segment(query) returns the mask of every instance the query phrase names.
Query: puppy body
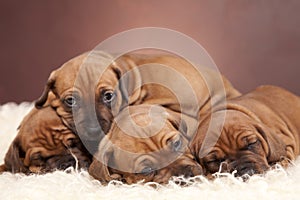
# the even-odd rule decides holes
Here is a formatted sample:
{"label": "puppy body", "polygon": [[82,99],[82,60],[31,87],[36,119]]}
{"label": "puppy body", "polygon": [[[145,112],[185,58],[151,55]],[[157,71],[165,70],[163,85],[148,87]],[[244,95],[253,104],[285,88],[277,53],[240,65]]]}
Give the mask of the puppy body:
{"label": "puppy body", "polygon": [[42,109],[37,109],[33,108],[30,113],[26,115],[21,124],[17,135],[10,146],[4,160],[3,171],[9,171],[15,173],[19,172],[28,173],[37,173],[49,171],[56,169],[64,169],[71,166],[75,166],[75,160],[73,156],[77,158],[79,167],[88,167],[91,161],[91,156],[86,151],[77,136],[63,124],[60,118],[52,108],[48,106]]}
{"label": "puppy body", "polygon": [[[115,120],[109,132],[100,143],[98,152],[95,154],[94,159],[89,169],[89,173],[94,177],[103,182],[107,182],[111,180],[118,179],[130,184],[135,183],[142,180],[147,181],[152,181],[160,183],[166,183],[171,176],[192,176],[202,174],[202,168],[194,159],[187,146],[188,142],[186,135],[182,129],[185,129],[185,125],[180,125],[180,117],[164,112],[152,112],[153,106],[144,104],[145,105],[130,106],[123,110]],[[125,112],[127,109],[129,117]]]}
{"label": "puppy body", "polygon": [[[200,123],[198,132],[190,144],[193,153],[205,169],[207,174],[217,172],[222,164],[223,170],[231,171],[237,170],[238,175],[259,173],[263,173],[273,164],[278,162],[287,167],[288,160],[294,160],[299,153],[300,143],[299,145],[300,111],[300,98],[297,96],[281,88],[273,86],[262,86],[247,94],[237,98],[229,100],[226,107],[220,107],[216,109],[204,119]],[[219,120],[217,124],[214,124],[214,128],[208,132],[209,123],[213,117],[225,116],[226,113],[225,121]]]}
{"label": "puppy body", "polygon": [[[219,74],[215,70],[204,67],[200,67],[200,72],[195,66],[184,59],[170,55],[146,55],[135,53],[128,53],[115,60],[114,64],[108,68],[99,81],[96,92],[96,97],[99,101],[101,106],[101,94],[103,94],[103,90],[121,90],[119,97],[123,100],[117,99],[115,105],[117,112],[121,110],[123,105],[154,104],[163,106],[176,112],[182,113],[189,116],[197,118],[201,114],[206,113],[211,108],[224,100],[239,96],[240,94],[225,77]],[[127,93],[128,98],[124,98],[124,93]],[[124,80],[120,80],[121,76],[125,76]],[[115,79],[111,78],[114,73]]]}
{"label": "puppy body", "polygon": [[[49,103],[56,111],[66,125],[74,132],[79,133],[80,137],[87,148],[92,154],[97,150],[97,146],[104,134],[108,132],[115,116],[124,108],[129,105],[148,104],[157,104],[177,112],[196,118],[201,114],[205,113],[213,106],[221,102],[226,98],[231,98],[240,95],[238,91],[234,89],[227,79],[210,69],[203,67],[200,74],[193,65],[181,58],[169,55],[147,55],[132,53],[126,54],[116,59],[112,56],[100,51],[92,51],[81,55],[72,59],[56,70],[51,73],[44,91],[42,95],[36,102],[36,107],[41,108]],[[49,100],[49,93],[54,93],[56,98]]]}
{"label": "puppy body", "polygon": [[[227,79],[212,69],[201,67],[200,73],[191,63],[181,58],[170,55],[148,55],[136,53],[128,53],[116,59],[102,75],[98,83],[96,91],[97,112],[101,127],[108,131],[113,119],[124,107],[132,105],[147,104],[160,105],[171,110],[195,118],[199,116],[211,110],[209,109],[222,102],[227,98],[231,98],[241,95],[230,83]],[[111,93],[113,97],[108,103],[105,95]]]}

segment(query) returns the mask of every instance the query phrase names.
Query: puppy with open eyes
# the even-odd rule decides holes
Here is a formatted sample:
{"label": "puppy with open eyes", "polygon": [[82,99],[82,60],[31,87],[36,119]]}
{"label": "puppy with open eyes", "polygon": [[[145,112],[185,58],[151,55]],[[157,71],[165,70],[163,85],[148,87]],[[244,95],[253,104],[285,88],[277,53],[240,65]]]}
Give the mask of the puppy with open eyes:
{"label": "puppy with open eyes", "polygon": [[31,173],[40,173],[49,172],[57,169],[62,170],[72,166],[76,168],[76,164],[80,168],[88,168],[91,162],[92,157],[84,147],[77,135],[76,135],[67,127],[63,124],[60,118],[52,108],[48,106],[41,109],[37,109],[33,108],[25,117],[21,123],[17,135],[10,146],[4,160],[4,164],[0,166],[0,171],[7,171],[15,173],[19,172],[28,174]]}
{"label": "puppy with open eyes", "polygon": [[105,130],[109,130],[113,119],[124,107],[133,105],[146,104],[160,105],[173,111],[184,114],[191,117],[198,118],[198,116],[210,111],[211,107],[215,106],[227,98],[229,99],[239,96],[240,94],[225,77],[221,75],[216,71],[207,67],[200,67],[200,73],[195,66],[183,58],[169,54],[143,54],[135,52],[131,52],[123,55],[115,59],[112,63],[101,75],[97,84],[95,96],[97,104],[96,108],[100,124]]}
{"label": "puppy with open eyes", "polygon": [[120,113],[112,125],[111,129],[99,144],[99,150],[95,155],[92,163],[89,169],[89,173],[95,178],[105,183],[114,180],[120,180],[129,184],[141,181],[150,182],[167,183],[172,176],[179,176],[190,177],[202,174],[202,168],[195,160],[188,148],[188,138],[185,123],[180,120],[180,116],[173,112],[162,111],[163,107],[143,104],[144,105],[129,106]]}
{"label": "puppy with open eyes", "polygon": [[[108,131],[102,127],[100,127],[98,121],[95,111],[95,86],[104,67],[105,67],[111,63],[111,58],[109,55],[102,52],[97,52],[97,54],[90,55],[90,52],[86,52],[70,60],[57,69],[52,72],[49,77],[44,90],[40,98],[35,103],[35,108],[40,109],[49,105],[54,109],[65,125],[75,133],[79,135],[84,145],[88,147],[88,150],[92,153],[97,149],[93,149],[99,142],[103,136],[103,130]],[[49,94],[54,94],[54,99],[53,96]],[[89,57],[88,61],[85,60]]]}
{"label": "puppy with open eyes", "polygon": [[198,117],[199,113],[205,113],[213,106],[217,104],[226,98],[231,98],[241,95],[230,83],[227,79],[212,70],[205,68],[204,67],[200,74],[194,66],[182,58],[169,55],[152,55],[132,53],[125,54],[116,59],[112,56],[99,51],[92,51],[74,58],[67,62],[63,66],[51,73],[46,85],[44,92],[36,102],[36,107],[40,108],[47,105],[48,95],[52,91],[56,97],[50,104],[56,111],[66,125],[74,132],[80,133],[80,137],[89,150],[92,154],[97,150],[97,146],[104,134],[108,132],[115,116],[128,105],[149,104],[156,104],[161,105],[171,110],[194,117]]}
{"label": "puppy with open eyes", "polygon": [[[299,155],[300,147],[299,139],[300,135],[300,98],[286,90],[275,86],[262,86],[249,93],[237,98],[228,101],[227,106],[217,108],[210,114],[200,122],[198,132],[190,144],[192,152],[203,167],[205,174],[211,174],[221,170],[229,172],[236,170],[239,177],[245,174],[251,175],[263,173],[271,167],[274,163],[279,163],[285,167]],[[209,124],[213,118],[218,119],[213,125],[213,129],[209,130]]]}

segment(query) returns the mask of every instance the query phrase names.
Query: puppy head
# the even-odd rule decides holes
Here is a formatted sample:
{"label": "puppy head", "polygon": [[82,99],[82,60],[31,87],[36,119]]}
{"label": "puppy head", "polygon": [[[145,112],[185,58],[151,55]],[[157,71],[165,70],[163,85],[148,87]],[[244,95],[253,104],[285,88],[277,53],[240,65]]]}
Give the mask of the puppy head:
{"label": "puppy head", "polygon": [[[226,117],[224,123],[221,121],[216,125],[214,130],[206,133],[210,116],[200,123],[198,135],[192,143],[192,146],[199,146],[195,149],[192,150],[197,153],[199,161],[205,168],[207,174],[211,174],[219,171],[221,166],[221,170],[231,172],[237,169],[237,175],[249,174],[250,175],[262,173],[266,171],[270,166],[269,164],[275,161],[279,161],[282,156],[285,156],[284,146],[276,134],[275,134],[267,127],[260,122],[242,112],[235,110],[229,110],[225,111],[217,111],[214,116],[223,115],[226,111]],[[199,145],[202,147],[202,151],[200,150]],[[208,137],[204,140],[204,136]],[[212,142],[211,145],[207,143]]]}
{"label": "puppy head", "polygon": [[[148,181],[154,181],[160,183],[166,183],[171,176],[192,176],[202,174],[202,168],[198,165],[187,146],[188,141],[185,134],[186,133],[184,122],[181,121],[179,116],[172,116],[163,111],[162,112],[150,111],[153,106],[145,105],[140,105],[136,106],[132,106],[123,110],[113,124],[110,131],[100,143],[98,153],[96,154],[89,170],[92,176],[103,181],[109,181],[113,179],[118,179],[130,184],[143,180]],[[129,115],[122,115],[128,110]]]}
{"label": "puppy head", "polygon": [[[95,90],[100,76],[106,66],[111,62],[111,58],[107,55],[97,51],[83,54],[70,60],[58,69],[52,72],[48,80],[42,96],[35,102],[35,106],[39,108],[46,106],[48,102],[56,111],[63,121],[71,130],[79,135],[83,140],[94,141],[98,144],[103,134],[101,126],[99,125],[95,108]],[[49,101],[49,94],[52,93],[56,96],[53,100]]]}
{"label": "puppy head", "polygon": [[[86,57],[87,57],[87,53],[86,53],[72,59],[64,64],[59,68],[51,73],[49,77],[43,92],[39,99],[35,101],[35,106],[39,108],[43,107],[48,105],[46,103],[49,97],[49,92],[53,92],[58,99],[63,100],[67,100],[65,92],[70,93],[70,88],[71,90],[74,86],[77,75],[81,65]],[[66,107],[68,106],[66,101],[65,103],[64,101]],[[71,93],[72,95],[72,90]]]}
{"label": "puppy head", "polygon": [[20,172],[27,173],[40,173],[73,166],[75,167],[75,157],[77,157],[79,167],[87,167],[90,163],[91,157],[82,144],[77,135],[76,135],[62,123],[60,118],[52,108],[48,106],[41,109],[33,109],[23,120],[19,128],[18,134],[12,143],[5,157],[5,169],[14,173]]}
{"label": "puppy head", "polygon": [[73,118],[72,112],[74,107],[80,110],[79,103],[85,103],[84,98],[80,89],[75,87],[76,83],[77,76],[80,69],[80,67],[87,55],[88,54],[84,54],[74,58],[67,62],[58,69],[52,72],[49,77],[44,90],[41,96],[35,103],[35,108],[41,108],[47,106],[48,99],[50,94],[52,93],[56,96],[51,102],[50,100],[50,105],[54,107],[59,115],[67,126],[73,130],[76,130]]}

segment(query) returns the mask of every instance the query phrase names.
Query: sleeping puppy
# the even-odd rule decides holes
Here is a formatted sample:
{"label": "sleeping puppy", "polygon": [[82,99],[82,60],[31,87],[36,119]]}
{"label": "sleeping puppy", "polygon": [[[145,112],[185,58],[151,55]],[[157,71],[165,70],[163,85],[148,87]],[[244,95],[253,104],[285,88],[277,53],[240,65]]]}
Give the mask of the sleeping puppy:
{"label": "sleeping puppy", "polygon": [[105,183],[114,180],[120,180],[129,184],[144,180],[146,182],[150,182],[167,183],[171,176],[180,176],[189,177],[202,174],[202,168],[196,161],[187,147],[188,141],[186,134],[186,128],[185,123],[181,121],[179,116],[167,112],[161,107],[152,105],[139,105],[126,107],[115,120],[109,132],[100,143],[98,152],[95,154],[94,159],[89,169],[89,173],[95,178]]}
{"label": "sleeping puppy", "polygon": [[[237,169],[237,175],[241,176],[245,174],[253,175],[262,173],[269,169],[274,163],[279,163],[286,167],[290,161],[294,160],[299,155],[300,145],[299,140],[300,120],[300,98],[297,96],[281,88],[273,86],[262,86],[247,94],[237,98],[228,101],[227,107],[221,107],[217,109],[200,122],[200,126],[198,131],[191,143],[191,149],[193,153],[203,167],[206,174],[211,174],[220,170],[231,172]],[[224,114],[226,114],[225,121],[221,120],[214,124],[214,128],[208,131],[208,127],[213,115],[216,119]]]}
{"label": "sleeping puppy", "polygon": [[79,168],[88,168],[91,162],[91,155],[86,150],[77,136],[63,124],[60,118],[52,108],[48,106],[38,110],[38,109],[33,108],[30,113],[26,115],[21,124],[17,135],[10,146],[4,160],[5,164],[0,167],[0,171],[7,171],[15,173],[21,172],[26,174],[33,173],[40,173],[52,171],[58,169],[65,169],[72,166],[76,167],[76,159]]}

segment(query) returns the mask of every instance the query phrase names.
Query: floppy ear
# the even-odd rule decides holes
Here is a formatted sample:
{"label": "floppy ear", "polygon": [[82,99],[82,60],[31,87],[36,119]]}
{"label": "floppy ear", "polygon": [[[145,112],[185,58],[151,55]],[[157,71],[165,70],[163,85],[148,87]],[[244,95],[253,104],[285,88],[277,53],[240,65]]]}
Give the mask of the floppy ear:
{"label": "floppy ear", "polygon": [[168,114],[168,119],[175,129],[176,129],[182,133],[184,133],[186,135],[188,131],[188,128],[186,122],[183,118],[183,114],[171,113],[173,114]]}
{"label": "floppy ear", "polygon": [[1,164],[3,165],[0,165],[0,173],[7,171],[5,164]]}
{"label": "floppy ear", "polygon": [[48,99],[48,96],[51,90],[53,90],[56,79],[56,71],[53,71],[50,75],[47,82],[43,92],[41,96],[35,101],[35,106],[37,109],[42,108]]}
{"label": "floppy ear", "polygon": [[277,136],[275,132],[261,124],[256,124],[255,127],[258,133],[263,137],[266,142],[268,146],[268,153],[267,157],[268,163],[271,163],[278,162],[284,157],[287,155],[286,148],[286,146],[282,140]]}
{"label": "floppy ear", "polygon": [[181,133],[185,134],[185,138],[186,136],[188,140],[191,140],[193,138],[197,131],[198,130],[199,122],[198,120],[194,118],[181,113],[181,114],[176,112],[170,111],[168,111],[168,119],[176,129],[180,131]]}
{"label": "floppy ear", "polygon": [[134,61],[129,58],[125,57],[126,58],[122,58],[118,59],[117,63],[113,65],[113,70],[116,74],[119,81],[119,87],[121,91],[123,97],[125,101],[128,105],[130,105],[134,103],[140,98],[141,94],[142,79],[138,68],[135,64]]}
{"label": "floppy ear", "polygon": [[28,172],[28,171],[24,165],[23,163],[23,159],[20,157],[24,155],[25,157],[25,153],[21,150],[21,148],[19,144],[19,140],[17,139],[16,138],[10,146],[8,152],[7,152],[4,160],[5,164],[5,169],[14,173],[20,172],[24,172],[24,173]]}

